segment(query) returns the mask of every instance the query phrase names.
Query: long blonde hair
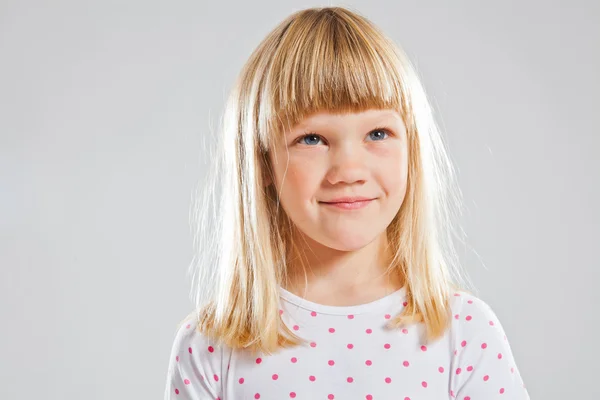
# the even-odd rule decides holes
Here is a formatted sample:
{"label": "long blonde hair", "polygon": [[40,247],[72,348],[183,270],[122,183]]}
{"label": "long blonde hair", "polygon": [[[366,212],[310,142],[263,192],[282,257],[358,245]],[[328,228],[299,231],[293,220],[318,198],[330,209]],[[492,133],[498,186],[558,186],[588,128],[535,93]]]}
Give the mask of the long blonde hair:
{"label": "long blonde hair", "polygon": [[282,348],[294,346],[306,341],[287,328],[279,314],[279,287],[287,278],[286,264],[293,258],[303,259],[291,239],[292,223],[280,206],[274,185],[264,185],[273,175],[268,155],[275,143],[285,130],[316,111],[359,112],[369,109],[395,109],[402,115],[407,131],[409,161],[407,189],[403,205],[386,230],[394,255],[389,270],[404,274],[407,306],[388,324],[394,327],[423,322],[426,328],[425,342],[439,338],[450,325],[449,297],[454,289],[464,288],[465,281],[453,243],[453,235],[460,233],[456,228],[461,211],[461,192],[456,184],[455,173],[419,78],[405,54],[370,21],[356,12],[342,7],[307,8],[293,13],[272,30],[253,52],[244,66],[227,100],[217,140],[217,154],[209,156],[211,170],[194,207],[195,237],[195,253],[190,269],[199,330],[208,336],[234,349],[246,349],[271,354]]}

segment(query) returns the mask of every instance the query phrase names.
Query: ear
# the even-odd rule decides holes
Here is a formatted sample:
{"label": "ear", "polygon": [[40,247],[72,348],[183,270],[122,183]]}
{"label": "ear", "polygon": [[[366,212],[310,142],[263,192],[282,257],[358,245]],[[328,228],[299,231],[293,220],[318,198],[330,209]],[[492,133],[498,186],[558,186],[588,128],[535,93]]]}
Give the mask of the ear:
{"label": "ear", "polygon": [[269,186],[273,183],[273,181],[271,177],[272,171],[270,171],[270,160],[269,153],[265,153],[264,155],[263,153],[262,173],[263,179],[263,188],[265,188]]}
{"label": "ear", "polygon": [[271,180],[270,176],[267,175],[263,180],[263,187],[265,188],[271,185],[272,184],[272,180]]}

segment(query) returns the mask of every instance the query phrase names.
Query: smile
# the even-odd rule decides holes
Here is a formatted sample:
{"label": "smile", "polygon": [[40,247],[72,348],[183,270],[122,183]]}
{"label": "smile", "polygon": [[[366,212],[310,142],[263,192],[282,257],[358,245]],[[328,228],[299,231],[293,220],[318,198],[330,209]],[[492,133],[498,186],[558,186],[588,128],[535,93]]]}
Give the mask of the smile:
{"label": "smile", "polygon": [[329,207],[332,207],[343,210],[352,210],[361,209],[365,207],[373,201],[375,199],[370,199],[372,200],[368,200],[349,202],[341,202],[331,203],[323,202],[319,203]]}

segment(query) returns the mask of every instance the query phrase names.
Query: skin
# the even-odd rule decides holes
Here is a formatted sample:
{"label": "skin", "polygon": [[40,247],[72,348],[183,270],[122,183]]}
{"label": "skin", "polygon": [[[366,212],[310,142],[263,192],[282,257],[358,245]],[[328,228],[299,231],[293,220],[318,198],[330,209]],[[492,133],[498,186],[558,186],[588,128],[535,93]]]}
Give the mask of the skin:
{"label": "skin", "polygon": [[[408,164],[406,129],[401,116],[396,111],[372,109],[361,113],[335,114],[324,112],[311,115],[285,133],[285,138],[270,155],[275,177],[275,185],[280,198],[280,204],[296,226],[295,239],[306,252],[310,268],[307,272],[308,284],[305,288],[304,272],[300,266],[289,265],[291,280],[286,289],[311,301],[331,305],[355,305],[378,299],[403,285],[402,277],[385,275],[391,253],[386,249],[387,241],[385,230],[398,212],[403,202],[406,191]],[[374,198],[365,208],[349,211],[340,209],[320,203],[342,196],[358,196]]]}

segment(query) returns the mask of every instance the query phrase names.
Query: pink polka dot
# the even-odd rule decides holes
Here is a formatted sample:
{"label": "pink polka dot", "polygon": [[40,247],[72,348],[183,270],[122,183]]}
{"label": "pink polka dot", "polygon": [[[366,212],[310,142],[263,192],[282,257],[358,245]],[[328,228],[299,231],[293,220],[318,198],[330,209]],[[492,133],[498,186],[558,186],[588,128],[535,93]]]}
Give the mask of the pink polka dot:
{"label": "pink polka dot", "polygon": [[190,380],[188,379],[184,379],[184,384],[189,385],[190,384]]}
{"label": "pink polka dot", "polygon": [[438,369],[439,372],[442,373],[444,372],[444,369],[441,365]]}
{"label": "pink polka dot", "polygon": [[426,381],[424,381],[421,383],[424,388],[427,388],[427,384],[428,385]]}
{"label": "pink polka dot", "polygon": [[294,392],[290,392],[290,398],[295,398],[296,397],[296,393]]}
{"label": "pink polka dot", "polygon": [[273,374],[272,377],[273,380],[277,380],[278,379],[278,375],[277,374]]}
{"label": "pink polka dot", "polygon": [[512,366],[510,370],[512,374],[513,372],[514,374],[514,369]]}
{"label": "pink polka dot", "polygon": [[490,320],[489,323],[490,326],[494,326],[494,322]]}
{"label": "pink polka dot", "polygon": [[329,400],[333,400],[334,399],[334,395],[333,394],[329,394],[328,397]]}
{"label": "pink polka dot", "polygon": [[459,314],[455,314],[454,318],[458,320],[459,318]]}
{"label": "pink polka dot", "polygon": [[405,308],[408,304],[408,302],[404,301],[403,304],[403,305]]}
{"label": "pink polka dot", "polygon": [[473,304],[473,300],[468,300],[468,304]]}
{"label": "pink polka dot", "polygon": [[282,315],[283,314],[283,310],[281,309],[279,309],[279,314]]}
{"label": "pink polka dot", "polygon": [[208,349],[209,352],[212,353],[214,352],[214,348],[211,346],[209,346]]}
{"label": "pink polka dot", "polygon": [[367,395],[366,396],[366,400],[372,400],[373,398],[373,396],[369,394]]}
{"label": "pink polka dot", "polygon": [[465,395],[464,400],[470,400],[471,399],[470,396],[466,396]]}
{"label": "pink polka dot", "polygon": [[390,382],[391,384],[391,380],[392,381],[390,377],[386,377],[385,380],[385,382],[389,384]]}
{"label": "pink polka dot", "polygon": [[292,357],[291,360],[292,363],[296,363],[297,362],[297,358],[296,357]]}
{"label": "pink polka dot", "polygon": [[176,387],[175,392],[177,394],[179,394],[179,391]]}
{"label": "pink polka dot", "polygon": [[244,377],[240,378],[238,382],[241,384],[245,383],[244,382],[244,378],[242,378]]}
{"label": "pink polka dot", "polygon": [[469,321],[473,318],[472,317],[471,315],[467,315],[466,318],[467,321]]}
{"label": "pink polka dot", "polygon": [[219,378],[217,374],[215,374],[214,373],[213,378],[215,381],[219,381]]}
{"label": "pink polka dot", "polygon": [[[317,315],[318,314],[314,311],[312,311],[310,315],[313,317],[316,317]],[[295,397],[295,394],[296,393],[292,392],[294,395]]]}
{"label": "pink polka dot", "polygon": [[349,319],[354,319],[354,315],[351,314],[346,317]]}
{"label": "pink polka dot", "polygon": [[368,366],[371,366],[372,365],[372,361],[370,360],[366,360],[365,364]]}
{"label": "pink polka dot", "polygon": [[454,296],[458,297],[461,296],[459,293],[455,293]]}
{"label": "pink polka dot", "polygon": [[188,329],[192,326],[189,324],[188,324],[186,325],[186,329]]}
{"label": "pink polka dot", "polygon": [[176,360],[178,363],[179,359],[179,356],[176,356]]}
{"label": "pink polka dot", "polygon": [[299,331],[299,326],[297,325],[295,325],[294,324],[293,329],[297,331],[298,329]]}
{"label": "pink polka dot", "polygon": [[408,330],[405,328],[403,328],[402,331],[403,334],[408,334]]}
{"label": "pink polka dot", "polygon": [[391,345],[389,343],[385,343],[387,344],[384,344],[384,348],[386,349],[390,349]]}
{"label": "pink polka dot", "polygon": [[410,397],[405,397],[404,400],[410,400]]}
{"label": "pink polka dot", "polygon": [[421,348],[422,351],[427,351],[427,347],[424,345],[422,345]]}
{"label": "pink polka dot", "polygon": [[331,333],[334,333],[335,331],[335,329],[333,328],[329,328],[329,330],[327,330]]}
{"label": "pink polka dot", "polygon": [[310,377],[309,375],[309,380],[314,382],[316,379],[316,377],[311,375]]}
{"label": "pink polka dot", "polygon": [[188,351],[191,355],[192,353],[192,348],[190,347],[189,346]]}
{"label": "pink polka dot", "polygon": [[366,328],[366,333],[369,334],[373,333],[372,332],[372,329],[368,328],[367,330]]}
{"label": "pink polka dot", "polygon": [[503,394],[505,390],[503,389],[505,388],[500,388],[499,393],[502,394]]}
{"label": "pink polka dot", "polygon": [[390,319],[391,317],[391,315],[389,314],[385,314],[384,318],[385,316],[385,319]]}
{"label": "pink polka dot", "polygon": [[473,370],[473,366],[468,366],[467,369],[468,372],[471,372]]}
{"label": "pink polka dot", "polygon": [[314,348],[314,346],[315,348],[317,344],[316,343],[316,342],[312,342],[311,341],[310,346]]}
{"label": "pink polka dot", "polygon": [[347,380],[348,383],[352,383],[353,382],[353,378],[352,377],[348,377]]}
{"label": "pink polka dot", "polygon": [[331,367],[332,366],[336,363],[332,360],[329,360],[328,363]]}
{"label": "pink polka dot", "polygon": [[353,344],[348,344],[347,347],[349,349],[353,349],[354,345],[353,347]]}
{"label": "pink polka dot", "polygon": [[498,353],[498,357],[497,355],[498,359],[502,359],[502,353]]}
{"label": "pink polka dot", "polygon": [[260,364],[262,361],[263,360],[259,357],[260,358],[257,358],[255,362],[257,363],[255,364]]}
{"label": "pink polka dot", "polygon": [[489,380],[489,376],[487,375],[486,374],[483,378],[484,381],[488,381]]}
{"label": "pink polka dot", "polygon": [[487,348],[487,343],[482,343],[481,348],[483,349]]}
{"label": "pink polka dot", "polygon": [[461,343],[461,346],[464,347],[465,347],[467,343],[464,339]]}
{"label": "pink polka dot", "polygon": [[456,373],[457,375],[461,373],[462,371],[462,370],[460,367],[456,369]]}
{"label": "pink polka dot", "polygon": [[260,394],[258,393],[257,392],[254,396],[255,399],[260,399]]}

